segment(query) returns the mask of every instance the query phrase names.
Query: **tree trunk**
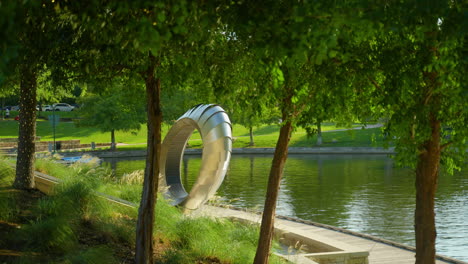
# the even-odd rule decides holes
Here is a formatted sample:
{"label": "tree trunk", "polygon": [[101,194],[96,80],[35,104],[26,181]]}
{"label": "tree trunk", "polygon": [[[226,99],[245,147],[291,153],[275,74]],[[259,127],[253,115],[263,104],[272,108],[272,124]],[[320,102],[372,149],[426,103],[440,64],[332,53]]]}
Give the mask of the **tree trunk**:
{"label": "tree trunk", "polygon": [[320,146],[322,143],[322,137],[321,122],[318,122],[317,125],[317,146]]}
{"label": "tree trunk", "polygon": [[155,77],[154,72],[156,65],[156,58],[149,52],[150,65],[145,73],[145,78],[148,112],[148,140],[147,138],[148,146],[142,198],[140,204],[139,211],[136,234],[136,254],[135,261],[139,264],[153,264],[153,234],[154,214],[156,202],[160,167],[159,164],[161,145],[161,132],[162,114],[160,104],[160,79]]}
{"label": "tree trunk", "polygon": [[416,264],[431,264],[435,263],[435,243],[436,235],[435,218],[434,205],[438,179],[441,149],[440,145],[441,127],[440,121],[436,119],[435,115],[431,112],[430,116],[431,130],[431,137],[423,143],[423,149],[419,156],[416,171],[416,199],[415,222],[416,250]]}
{"label": "tree trunk", "polygon": [[284,167],[288,153],[288,145],[290,140],[292,129],[292,121],[288,119],[284,112],[283,114],[283,120],[288,120],[281,128],[274,155],[270,172],[264,209],[263,213],[259,240],[254,262],[254,264],[268,264],[268,263],[273,235],[275,214],[277,198],[279,193],[279,189]]}
{"label": "tree trunk", "polygon": [[250,145],[249,143],[250,146],[254,146],[254,143],[253,130],[252,126],[249,127]]}
{"label": "tree trunk", "polygon": [[20,69],[21,78],[20,87],[20,99],[19,103],[20,109],[18,147],[18,153],[16,167],[16,175],[13,187],[20,189],[30,189],[34,188],[34,175],[33,171],[35,156],[36,117],[36,108],[35,110],[37,99],[36,100],[37,84],[37,74],[31,64],[23,64]]}
{"label": "tree trunk", "polygon": [[111,131],[111,151],[115,151],[116,149],[115,135],[115,131],[113,128]]}

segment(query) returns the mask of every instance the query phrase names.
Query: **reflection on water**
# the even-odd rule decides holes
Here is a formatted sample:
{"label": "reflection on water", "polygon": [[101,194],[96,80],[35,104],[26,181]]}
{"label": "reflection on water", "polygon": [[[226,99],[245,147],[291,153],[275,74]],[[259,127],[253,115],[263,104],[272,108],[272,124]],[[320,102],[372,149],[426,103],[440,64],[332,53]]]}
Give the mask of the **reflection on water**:
{"label": "reflection on water", "polygon": [[[414,245],[413,219],[415,203],[414,176],[410,170],[395,168],[391,159],[383,155],[290,155],[286,164],[277,206],[277,214],[309,220],[352,230],[407,244]],[[438,235],[437,240],[437,251],[441,254],[468,261],[468,202],[468,171],[464,171],[455,175],[441,175],[438,187],[436,206]],[[226,201],[237,207],[262,209],[265,197],[268,177],[272,155],[234,155],[224,182],[217,193]],[[185,187],[189,190],[196,179],[201,163],[200,156],[185,156],[181,176]],[[145,161],[141,159],[106,163],[115,169],[117,175],[144,168]]]}

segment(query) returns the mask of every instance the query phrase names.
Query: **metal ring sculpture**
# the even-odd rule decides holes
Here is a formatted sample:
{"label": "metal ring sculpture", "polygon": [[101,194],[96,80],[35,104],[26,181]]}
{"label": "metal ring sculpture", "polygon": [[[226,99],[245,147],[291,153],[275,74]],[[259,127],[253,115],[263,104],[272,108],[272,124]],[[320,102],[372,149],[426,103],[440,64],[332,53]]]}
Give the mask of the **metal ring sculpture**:
{"label": "metal ring sculpture", "polygon": [[[218,105],[208,104],[210,105],[198,105],[191,109],[181,116],[171,128],[163,141],[160,165],[162,179],[169,188],[165,197],[170,199],[174,205],[181,205],[188,209],[193,210],[197,208],[215,194],[224,179],[230,160],[232,148],[232,127],[228,116],[224,110]],[[188,140],[195,129],[199,130],[203,143],[202,164],[199,173],[199,175],[189,194],[186,191],[181,182],[180,169],[180,165],[182,161],[185,148]]]}

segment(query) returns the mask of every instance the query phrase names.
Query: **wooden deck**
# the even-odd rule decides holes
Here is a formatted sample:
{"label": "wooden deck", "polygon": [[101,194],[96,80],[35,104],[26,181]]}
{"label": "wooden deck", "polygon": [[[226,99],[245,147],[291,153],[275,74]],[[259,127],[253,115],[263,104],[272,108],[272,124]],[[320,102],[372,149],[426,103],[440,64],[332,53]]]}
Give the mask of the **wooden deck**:
{"label": "wooden deck", "polygon": [[[295,219],[282,217],[275,220],[275,230],[284,233],[289,233],[298,234],[299,236],[322,242],[349,252],[368,252],[368,263],[373,264],[411,264],[415,263],[415,253],[413,248],[393,242],[333,227],[306,221],[296,221]],[[257,214],[244,211],[212,206],[204,206],[201,210],[193,213],[196,215],[201,215],[232,218],[247,221],[261,223],[261,216]],[[437,263],[447,263],[466,264],[468,263],[442,256],[438,256]],[[309,257],[305,253],[304,258],[290,259],[296,263],[319,263],[321,262],[308,261]],[[360,261],[350,262],[351,263],[366,263]],[[332,254],[335,252],[331,252],[327,254]],[[338,262],[342,264],[347,262]],[[328,262],[331,263],[339,263],[337,262]]]}

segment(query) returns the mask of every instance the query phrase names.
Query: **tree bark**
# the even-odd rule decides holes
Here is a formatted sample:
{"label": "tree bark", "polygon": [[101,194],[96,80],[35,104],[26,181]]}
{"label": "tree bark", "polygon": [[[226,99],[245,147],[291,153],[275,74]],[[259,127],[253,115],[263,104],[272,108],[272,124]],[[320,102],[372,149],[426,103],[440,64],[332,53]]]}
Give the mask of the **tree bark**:
{"label": "tree bark", "polygon": [[274,228],[274,223],[277,199],[284,167],[288,153],[288,145],[290,140],[292,129],[292,123],[284,110],[283,112],[283,120],[287,120],[280,129],[279,137],[277,142],[269,178],[265,203],[260,231],[260,235],[257,249],[254,261],[254,264],[268,264]]}
{"label": "tree bark", "polygon": [[253,130],[252,126],[249,127],[250,145],[249,143],[250,146],[254,146],[254,143]]}
{"label": "tree bark", "polygon": [[136,263],[153,264],[153,236],[154,214],[156,202],[160,167],[159,164],[161,145],[161,133],[162,113],[160,105],[160,94],[161,90],[160,79],[155,77],[154,72],[156,65],[156,58],[149,52],[150,65],[144,74],[145,80],[147,98],[148,114],[148,121],[147,125],[148,129],[148,147],[142,197],[140,204],[137,224],[136,237],[136,255],[135,259]]}
{"label": "tree bark", "polygon": [[115,131],[113,128],[111,131],[111,151],[115,151],[116,150],[115,135]]}
{"label": "tree bark", "polygon": [[431,264],[435,263],[435,242],[436,238],[435,215],[434,209],[435,197],[437,186],[438,177],[441,152],[440,142],[441,132],[441,125],[440,121],[436,119],[434,113],[430,113],[431,137],[423,143],[421,154],[419,154],[416,170],[416,199],[415,222],[416,252],[416,264]]}
{"label": "tree bark", "polygon": [[16,165],[16,174],[13,186],[19,189],[31,189],[35,187],[33,170],[35,157],[36,116],[36,105],[37,101],[36,97],[37,89],[37,74],[31,64],[26,63],[20,67],[21,80],[20,85],[20,99],[19,103],[20,109],[18,147],[18,153]]}

